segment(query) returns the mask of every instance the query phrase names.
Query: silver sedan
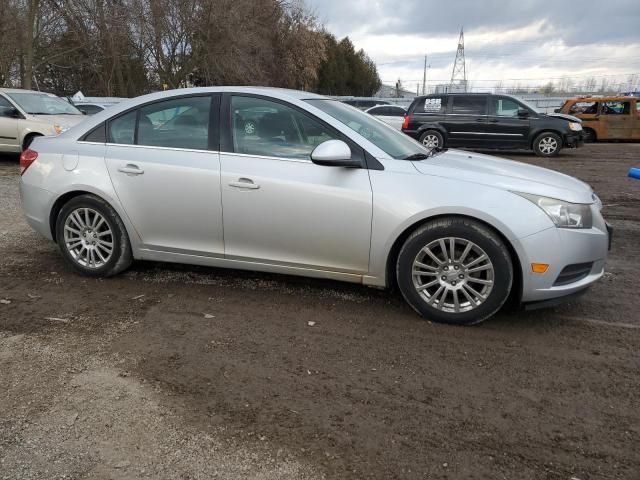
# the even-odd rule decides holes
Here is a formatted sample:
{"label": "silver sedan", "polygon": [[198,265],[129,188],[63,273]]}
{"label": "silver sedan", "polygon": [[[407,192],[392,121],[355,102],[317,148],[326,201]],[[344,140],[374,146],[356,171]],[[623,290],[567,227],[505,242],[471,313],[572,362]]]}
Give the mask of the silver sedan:
{"label": "silver sedan", "polygon": [[40,137],[21,155],[21,193],[25,215],[32,228],[57,243],[64,258],[78,271],[89,276],[112,276],[126,269],[134,259],[184,263],[329,278],[379,287],[397,286],[409,304],[424,318],[455,324],[476,324],[497,312],[509,299],[538,306],[582,291],[602,276],[610,236],[593,189],[577,179],[537,167],[468,152],[430,150],[353,107],[315,94],[271,88],[217,87],[161,92],[126,101],[94,116],[57,137]]}

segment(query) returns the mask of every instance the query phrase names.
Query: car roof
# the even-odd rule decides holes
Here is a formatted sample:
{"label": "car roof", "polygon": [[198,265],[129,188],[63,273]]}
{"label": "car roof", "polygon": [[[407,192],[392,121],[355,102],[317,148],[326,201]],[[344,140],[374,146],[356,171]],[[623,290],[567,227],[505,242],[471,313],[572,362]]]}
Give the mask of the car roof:
{"label": "car roof", "polygon": [[48,92],[37,91],[33,90],[22,89],[10,88],[0,88],[0,92],[5,93],[34,93],[38,94],[55,95]]}
{"label": "car roof", "polygon": [[597,96],[573,97],[568,99],[567,101],[585,102],[594,101],[594,102],[601,101],[627,101],[633,99],[639,99],[640,97],[633,96],[617,95],[603,95],[601,96]]}

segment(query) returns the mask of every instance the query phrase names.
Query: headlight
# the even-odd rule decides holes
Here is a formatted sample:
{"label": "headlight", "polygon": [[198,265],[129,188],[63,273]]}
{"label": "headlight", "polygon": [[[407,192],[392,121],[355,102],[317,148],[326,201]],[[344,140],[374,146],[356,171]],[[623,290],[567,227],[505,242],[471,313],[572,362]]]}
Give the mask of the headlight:
{"label": "headlight", "polygon": [[54,124],[53,128],[56,133],[56,135],[59,135],[64,132],[68,130],[69,128],[68,126],[64,126],[59,124]]}
{"label": "headlight", "polygon": [[575,122],[568,122],[568,126],[570,130],[575,131],[582,131],[582,128],[581,123]]}
{"label": "headlight", "polygon": [[583,204],[571,203],[556,199],[529,194],[516,192],[519,195],[529,200],[543,210],[550,218],[557,227],[564,228],[572,228],[587,229],[592,227],[592,217],[590,204]]}

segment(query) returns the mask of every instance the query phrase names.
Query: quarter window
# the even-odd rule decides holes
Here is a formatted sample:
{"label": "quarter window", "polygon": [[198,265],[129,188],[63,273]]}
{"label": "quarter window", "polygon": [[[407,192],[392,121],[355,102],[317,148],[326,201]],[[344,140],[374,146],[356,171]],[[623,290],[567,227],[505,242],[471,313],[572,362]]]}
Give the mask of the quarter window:
{"label": "quarter window", "polygon": [[523,107],[517,103],[513,100],[506,98],[492,98],[491,101],[492,108],[491,109],[491,114],[496,116],[505,117],[518,117],[518,110]]}
{"label": "quarter window", "polygon": [[109,123],[109,139],[111,143],[130,145],[134,145],[136,120],[137,111],[134,110],[116,118]]}
{"label": "quarter window", "polygon": [[486,115],[486,96],[452,96],[452,102],[451,113],[457,114],[478,115]]}
{"label": "quarter window", "polygon": [[234,151],[238,153],[264,156],[289,158],[310,160],[310,156],[315,147],[326,140],[339,138],[319,122],[291,107],[272,101],[251,97],[233,96],[231,100],[231,120]]}
{"label": "quarter window", "polygon": [[423,113],[444,113],[444,109],[445,103],[441,97],[429,97],[424,100],[423,109]]}
{"label": "quarter window", "polygon": [[141,108],[138,123],[138,132],[137,145],[168,147],[206,150],[208,146],[208,140],[211,98],[207,96],[182,98],[154,103]]}

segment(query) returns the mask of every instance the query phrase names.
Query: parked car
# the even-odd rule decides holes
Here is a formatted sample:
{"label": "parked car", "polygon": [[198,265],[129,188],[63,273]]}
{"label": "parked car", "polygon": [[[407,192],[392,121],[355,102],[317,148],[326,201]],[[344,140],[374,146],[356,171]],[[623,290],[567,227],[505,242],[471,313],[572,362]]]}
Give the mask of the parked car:
{"label": "parked car", "polygon": [[341,102],[355,107],[362,110],[365,110],[374,106],[379,105],[389,105],[391,104],[387,101],[375,99],[340,99]]}
{"label": "parked car", "polygon": [[58,135],[85,118],[81,112],[66,101],[52,94],[20,89],[2,89],[0,91],[0,152],[19,152],[27,148],[35,137],[46,135]]}
{"label": "parked car", "polygon": [[586,141],[611,140],[640,140],[640,98],[633,96],[600,96],[596,97],[578,97],[567,100],[557,112],[572,115],[581,119],[583,126]]}
{"label": "parked car", "polygon": [[402,107],[395,105],[377,105],[379,106],[372,107],[366,110],[367,113],[376,117],[382,121],[400,130],[401,130],[405,115],[406,115],[406,110]]}
{"label": "parked car", "polygon": [[74,102],[74,106],[84,114],[87,115],[93,115],[102,111],[110,106],[106,104],[102,104],[87,102],[86,103]]}
{"label": "parked car", "polygon": [[558,155],[562,148],[574,148],[582,145],[582,127],[579,119],[570,115],[540,113],[523,101],[507,95],[495,95],[486,93],[470,94],[465,93],[421,96],[416,98],[409,108],[402,131],[430,148],[457,147],[484,149],[522,149],[533,150],[538,156],[549,157]]}
{"label": "parked car", "polygon": [[[582,291],[603,275],[609,237],[599,201],[590,187],[577,179],[546,169],[489,156],[451,150],[433,151],[368,115],[332,99],[306,92],[256,87],[210,87],[160,92],[130,100],[96,115],[59,136],[38,138],[21,156],[21,198],[26,219],[33,228],[58,244],[63,257],[75,269],[88,276],[107,277],[125,270],[134,259],[175,262],[291,274],[348,281],[379,287],[397,285],[407,301],[420,315],[439,322],[473,324],[492,316],[509,299],[539,306]],[[243,117],[235,112],[269,112],[249,135]]]}

